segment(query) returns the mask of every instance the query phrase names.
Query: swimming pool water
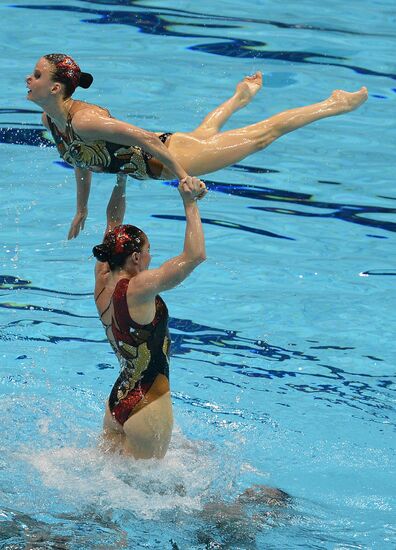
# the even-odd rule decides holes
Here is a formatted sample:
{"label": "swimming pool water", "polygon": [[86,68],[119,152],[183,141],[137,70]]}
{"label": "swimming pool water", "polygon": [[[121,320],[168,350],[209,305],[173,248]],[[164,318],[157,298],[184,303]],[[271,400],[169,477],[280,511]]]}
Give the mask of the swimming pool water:
{"label": "swimming pool water", "polygon": [[[395,547],[394,339],[395,283],[394,111],[396,84],[394,66],[395,12],[391,1],[316,4],[310,1],[281,3],[249,0],[245,2],[131,1],[100,1],[28,2],[0,3],[3,76],[0,113],[1,209],[1,358],[0,549],[43,548],[127,548],[136,549],[271,548],[390,549]],[[208,260],[181,286],[165,296],[170,311],[173,348],[171,374],[176,426],[171,448],[164,461],[135,462],[97,452],[104,402],[117,374],[117,365],[97,318],[92,297],[93,263],[90,250],[103,238],[105,206],[115,178],[95,175],[86,230],[73,242],[65,239],[75,206],[73,172],[61,164],[40,123],[39,108],[25,100],[24,78],[42,54],[65,50],[96,78],[92,87],[76,96],[108,107],[113,115],[154,131],[190,130],[214,107],[229,96],[240,78],[259,69],[264,73],[264,88],[248,107],[234,115],[226,127],[247,125],[285,109],[319,101],[336,89],[369,88],[369,101],[356,113],[319,122],[287,136],[239,164],[204,178],[211,192],[200,206],[206,232]],[[183,239],[182,211],[172,182],[129,182],[126,221],[143,227],[151,238],[154,266],[178,251]],[[289,505],[281,509],[255,504],[239,510],[234,503],[236,496],[255,483],[281,488],[293,497]],[[221,524],[203,513],[210,500],[227,510]]]}

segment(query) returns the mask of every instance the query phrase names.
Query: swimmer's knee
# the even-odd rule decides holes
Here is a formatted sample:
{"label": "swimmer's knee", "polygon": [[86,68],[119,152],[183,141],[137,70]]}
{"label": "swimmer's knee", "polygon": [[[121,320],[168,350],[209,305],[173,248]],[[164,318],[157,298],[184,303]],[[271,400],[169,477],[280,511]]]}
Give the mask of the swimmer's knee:
{"label": "swimmer's knee", "polygon": [[270,128],[265,130],[256,137],[255,143],[257,150],[257,151],[261,151],[267,147],[282,135],[281,133],[276,130],[276,128]]}
{"label": "swimmer's knee", "polygon": [[192,131],[188,135],[201,140],[205,140],[210,138],[214,136],[219,133],[219,128],[213,127],[199,126]]}

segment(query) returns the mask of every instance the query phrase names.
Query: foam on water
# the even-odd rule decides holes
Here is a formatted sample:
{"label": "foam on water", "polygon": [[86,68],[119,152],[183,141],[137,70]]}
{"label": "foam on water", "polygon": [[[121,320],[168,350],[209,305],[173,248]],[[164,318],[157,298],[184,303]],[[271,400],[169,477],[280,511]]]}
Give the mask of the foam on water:
{"label": "foam on water", "polygon": [[35,467],[40,474],[42,481],[47,488],[55,489],[71,503],[83,507],[95,504],[100,506],[102,511],[120,508],[133,513],[139,518],[150,519],[158,518],[162,512],[182,510],[188,514],[202,509],[203,502],[216,478],[216,466],[197,445],[186,445],[186,441],[180,434],[174,437],[171,447],[164,460],[154,460],[137,461],[115,454],[104,454],[96,448],[86,448],[66,447],[22,454],[21,458]]}

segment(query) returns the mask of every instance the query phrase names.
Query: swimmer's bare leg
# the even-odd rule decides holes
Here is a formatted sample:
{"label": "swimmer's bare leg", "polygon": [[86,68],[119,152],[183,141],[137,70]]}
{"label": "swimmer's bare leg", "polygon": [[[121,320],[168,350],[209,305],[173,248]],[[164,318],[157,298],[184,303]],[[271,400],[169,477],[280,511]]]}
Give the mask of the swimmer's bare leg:
{"label": "swimmer's bare leg", "polygon": [[208,137],[179,133],[173,135],[169,144],[169,150],[189,174],[196,176],[209,173],[226,167],[236,163],[256,152],[262,150],[285,134],[324,118],[335,116],[355,110],[368,99],[367,89],[363,86],[359,91],[351,93],[340,90],[334,91],[329,98],[319,103],[282,112],[255,124],[241,128],[215,134]]}
{"label": "swimmer's bare leg", "polygon": [[[170,443],[173,426],[173,417],[170,393],[168,390],[167,392],[151,401],[129,417],[123,426],[123,431],[125,435],[123,453],[138,459],[164,458]],[[148,392],[142,401],[147,400]]]}
{"label": "swimmer's bare leg", "polygon": [[304,126],[321,119],[346,113],[355,110],[367,100],[368,95],[367,88],[363,87],[358,91],[350,93],[342,90],[334,90],[330,97],[322,102],[299,108],[292,109],[275,115],[264,121],[250,127],[254,131],[261,130],[265,133],[269,131],[273,133],[275,139]]}
{"label": "swimmer's bare leg", "polygon": [[202,122],[191,134],[197,137],[209,137],[219,132],[222,127],[233,113],[246,106],[253,98],[262,87],[262,73],[258,71],[252,75],[245,77],[242,81],[237,84],[234,95],[208,114]]}

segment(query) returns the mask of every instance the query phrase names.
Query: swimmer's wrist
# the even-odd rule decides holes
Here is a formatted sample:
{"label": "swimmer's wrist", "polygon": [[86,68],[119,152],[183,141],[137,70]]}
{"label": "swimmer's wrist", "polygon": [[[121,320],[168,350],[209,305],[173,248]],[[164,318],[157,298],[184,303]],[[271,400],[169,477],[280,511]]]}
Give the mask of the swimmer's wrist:
{"label": "swimmer's wrist", "polygon": [[186,209],[189,205],[191,207],[197,206],[197,198],[184,198],[183,196],[183,202]]}

